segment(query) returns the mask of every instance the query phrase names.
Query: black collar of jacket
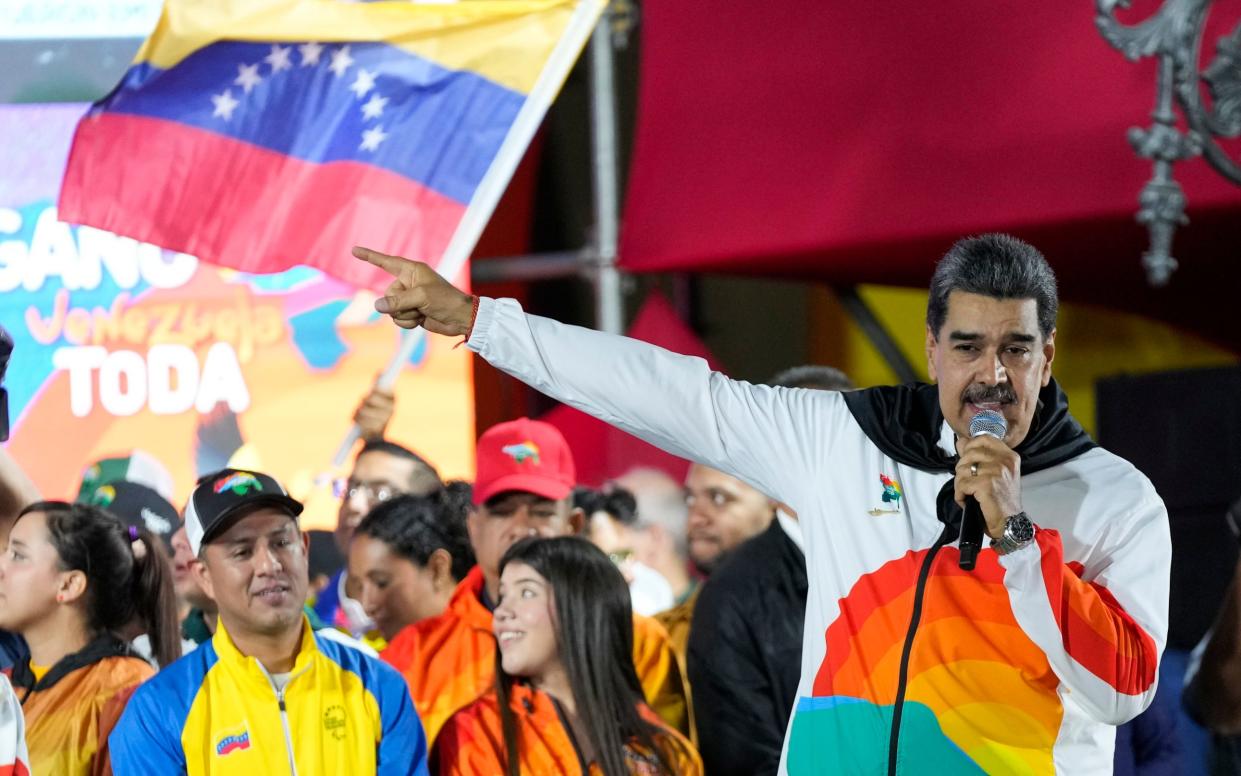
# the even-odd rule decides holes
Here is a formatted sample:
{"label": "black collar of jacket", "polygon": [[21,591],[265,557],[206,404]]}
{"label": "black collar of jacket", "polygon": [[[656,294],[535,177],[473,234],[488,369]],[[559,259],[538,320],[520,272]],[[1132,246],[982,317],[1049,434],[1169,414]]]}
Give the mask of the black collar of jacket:
{"label": "black collar of jacket", "polygon": [[22,697],[23,702],[30,692],[43,691],[51,688],[60,680],[77,669],[91,665],[109,657],[131,657],[142,659],[129,644],[110,633],[105,633],[96,638],[79,651],[65,656],[53,666],[41,680],[36,681],[30,666],[30,657],[14,665],[12,676],[13,686],[27,690]]}
{"label": "black collar of jacket", "polygon": [[[884,386],[843,393],[843,397],[853,417],[867,436],[884,454],[902,464],[927,472],[951,472],[955,468],[957,456],[947,454],[939,445],[943,419],[936,385],[919,383],[914,385]],[[1040,392],[1038,406],[1027,437],[1015,450],[1021,457],[1021,473],[1028,474],[1058,465],[1094,448],[1095,444],[1069,412],[1067,398],[1053,378]]]}

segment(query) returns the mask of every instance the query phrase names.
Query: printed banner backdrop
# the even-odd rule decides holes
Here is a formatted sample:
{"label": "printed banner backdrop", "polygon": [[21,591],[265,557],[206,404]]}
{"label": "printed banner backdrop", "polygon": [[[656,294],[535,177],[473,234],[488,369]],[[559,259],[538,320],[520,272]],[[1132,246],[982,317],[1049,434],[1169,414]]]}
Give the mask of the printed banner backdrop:
{"label": "printed banner backdrop", "polygon": [[[0,145],[8,162],[0,172],[0,322],[15,338],[15,350],[5,382],[10,394],[11,439],[8,449],[49,498],[72,498],[85,467],[97,459],[141,448],[164,463],[176,479],[178,507],[183,505],[197,475],[230,463],[269,471],[307,503],[305,528],[331,528],[337,508],[330,489],[332,457],[351,424],[351,415],[397,347],[400,331],[373,311],[374,296],[303,266],[275,275],[254,275],[203,264],[195,258],[85,227],[71,227],[58,221],[55,204],[73,129],[85,105],[25,106],[0,106]],[[447,478],[473,476],[473,403],[469,352],[443,337],[429,337],[411,358],[396,386],[397,410],[387,436],[424,454]]]}

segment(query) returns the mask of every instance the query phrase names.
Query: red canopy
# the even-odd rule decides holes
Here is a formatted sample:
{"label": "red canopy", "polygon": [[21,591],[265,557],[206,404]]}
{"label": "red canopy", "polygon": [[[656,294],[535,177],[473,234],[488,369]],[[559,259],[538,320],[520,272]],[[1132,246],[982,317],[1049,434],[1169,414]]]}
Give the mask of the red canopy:
{"label": "red canopy", "polygon": [[841,283],[926,284],[935,259],[959,236],[998,229],[1033,240],[1056,266],[1065,298],[1093,301],[1164,317],[1241,351],[1241,327],[1228,307],[1201,303],[1202,290],[1241,281],[1241,192],[1197,159],[1175,169],[1189,199],[1191,224],[1178,230],[1173,252],[1182,265],[1166,289],[1149,289],[1139,257],[1148,244],[1146,230],[1134,222],[1139,191],[1152,172],[1125,140],[1128,127],[1148,125],[1154,97],[1154,61],[1131,63],[1110,47],[1094,27],[1094,3],[1082,0],[1022,4],[975,0],[954,3],[754,2],[693,3],[671,0],[643,5],[642,73],[636,139],[622,234],[622,266],[631,271],[705,270],[795,276]]}
{"label": "red canopy", "polygon": [[[563,405],[547,413],[542,419],[556,426],[565,436],[574,455],[578,482],[597,486],[636,467],[651,467],[661,469],[679,482],[683,480],[689,465],[687,461],[664,452],[604,422],[572,408]],[[652,293],[643,304],[627,335],[682,354],[703,357],[714,370],[720,368],[704,345],[678,317],[670,304],[659,293]]]}

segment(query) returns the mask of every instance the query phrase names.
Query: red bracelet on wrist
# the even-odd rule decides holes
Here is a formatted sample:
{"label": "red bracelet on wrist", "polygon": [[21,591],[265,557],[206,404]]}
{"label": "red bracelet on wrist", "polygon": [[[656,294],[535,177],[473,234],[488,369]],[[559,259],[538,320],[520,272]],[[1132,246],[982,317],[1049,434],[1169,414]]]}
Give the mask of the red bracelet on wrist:
{"label": "red bracelet on wrist", "polygon": [[472,295],[472,309],[469,326],[465,335],[465,340],[468,341],[472,334],[479,310],[480,304],[480,297],[476,295]]}

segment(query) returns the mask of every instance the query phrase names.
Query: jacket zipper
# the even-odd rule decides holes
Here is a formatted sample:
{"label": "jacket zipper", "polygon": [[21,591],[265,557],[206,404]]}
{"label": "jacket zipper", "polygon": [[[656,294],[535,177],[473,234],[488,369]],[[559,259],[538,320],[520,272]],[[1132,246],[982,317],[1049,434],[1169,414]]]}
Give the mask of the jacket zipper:
{"label": "jacket zipper", "polygon": [[284,689],[277,691],[277,698],[285,740],[290,769],[292,776],[297,776],[297,771],[286,705],[284,698]]}
{"label": "jacket zipper", "polygon": [[908,669],[914,640],[921,616],[925,591],[929,578],[930,569],[939,550],[949,542],[952,526],[945,525],[944,531],[929,550],[920,568],[915,590],[915,596],[909,625],[904,642],[899,669],[897,693],[893,709],[890,738],[888,772],[889,776],[897,776],[899,736],[908,677]]}
{"label": "jacket zipper", "polygon": [[262,672],[267,678],[276,696],[282,724],[291,776],[298,776],[294,749],[288,717],[287,707],[285,701],[285,692],[295,678],[308,671],[310,666],[305,667],[297,674],[290,674],[284,683],[283,687],[277,688],[272,676],[260,662],[258,666]]}
{"label": "jacket zipper", "polygon": [[590,771],[589,765],[586,761],[574,730],[566,716],[559,701],[552,697],[553,704],[560,722],[568,737],[580,766],[583,776],[587,776]]}

